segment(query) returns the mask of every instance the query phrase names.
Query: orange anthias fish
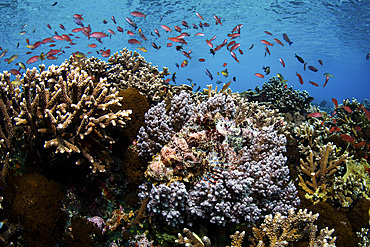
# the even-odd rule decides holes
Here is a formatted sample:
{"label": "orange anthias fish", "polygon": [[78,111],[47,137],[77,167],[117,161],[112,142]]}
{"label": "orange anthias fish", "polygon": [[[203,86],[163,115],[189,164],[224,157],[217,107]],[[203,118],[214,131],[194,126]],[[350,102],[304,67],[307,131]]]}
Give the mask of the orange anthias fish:
{"label": "orange anthias fish", "polygon": [[303,79],[301,75],[297,72],[296,73],[297,77],[298,76],[300,84],[303,85]]}
{"label": "orange anthias fish", "polygon": [[336,108],[338,108],[338,101],[334,98],[332,98],[332,102],[333,102]]}
{"label": "orange anthias fish", "polygon": [[274,41],[279,44],[279,45],[284,46],[284,45],[279,39],[275,38],[274,37]]}
{"label": "orange anthias fish", "polygon": [[168,32],[172,32],[172,31],[169,27],[165,25],[161,25],[161,26],[166,32],[170,31]]}
{"label": "orange anthias fish", "polygon": [[265,40],[261,40],[262,43],[266,45],[273,46],[273,44]]}
{"label": "orange anthias fish", "polygon": [[142,17],[147,18],[145,17],[147,16],[142,13],[138,11],[134,11],[130,13],[132,16],[138,17]]}
{"label": "orange anthias fish", "polygon": [[342,139],[348,142],[353,143],[354,143],[354,138],[346,134],[342,134],[341,137]]}
{"label": "orange anthias fish", "polygon": [[341,131],[341,129],[335,126],[333,126],[329,131],[329,133]]}
{"label": "orange anthias fish", "polygon": [[364,106],[363,108],[365,115],[370,122],[370,112],[367,110],[366,109]]}
{"label": "orange anthias fish", "polygon": [[319,86],[317,83],[310,80],[309,83],[317,87]]}
{"label": "orange anthias fish", "polygon": [[347,111],[348,113],[352,113],[352,112],[351,108],[347,106],[343,106],[343,109]]}
{"label": "orange anthias fish", "polygon": [[130,39],[129,38],[128,43],[133,44],[139,44],[142,42],[135,39]]}
{"label": "orange anthias fish", "polygon": [[260,73],[255,73],[255,77],[256,76],[260,78],[264,78],[264,75]]}
{"label": "orange anthias fish", "polygon": [[309,117],[313,117],[318,118],[322,116],[322,114],[318,112],[313,112],[315,113],[311,113],[306,116]]}
{"label": "orange anthias fish", "polygon": [[354,147],[360,147],[360,148],[365,146],[366,142],[367,141],[361,141],[361,142],[353,144]]}

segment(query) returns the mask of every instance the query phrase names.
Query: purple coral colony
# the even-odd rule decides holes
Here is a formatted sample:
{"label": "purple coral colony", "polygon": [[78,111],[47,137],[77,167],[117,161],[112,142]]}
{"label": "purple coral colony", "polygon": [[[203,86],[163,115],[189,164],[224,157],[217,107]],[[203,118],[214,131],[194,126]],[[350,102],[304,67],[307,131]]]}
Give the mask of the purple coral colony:
{"label": "purple coral colony", "polygon": [[[333,98],[334,109],[321,110],[312,104],[312,97],[306,92],[290,88],[282,76],[272,77],[260,87],[240,93],[231,91],[227,82],[220,90],[209,85],[202,91],[185,84],[170,85],[165,77],[171,74],[165,66],[161,72],[138,53],[125,49],[112,55],[107,51],[99,51],[103,57],[108,57],[108,62],[76,52],[60,65],[27,69],[22,73],[13,71],[0,73],[0,151],[1,159],[0,246],[338,246],[369,246],[370,172],[369,157],[370,123],[370,101],[345,100],[340,104]],[[76,23],[82,27],[72,32],[81,32],[99,41],[107,35],[82,26],[82,15],[75,15]],[[29,58],[28,65],[44,58],[53,59],[54,53]],[[241,44],[228,44],[232,57],[238,61],[235,52]],[[229,36],[231,40],[240,36],[241,24]],[[185,36],[169,38],[173,42],[185,44]],[[227,40],[211,51],[216,52],[227,44]],[[136,17],[146,16],[135,10],[132,15]],[[131,19],[126,18],[129,25],[137,27]],[[214,16],[217,23],[222,25],[220,17]],[[164,30],[172,31],[167,25],[161,25]],[[67,38],[57,35],[53,39],[58,40]],[[185,59],[180,67],[184,67],[189,63]],[[292,44],[285,33],[283,39]],[[273,45],[265,40],[260,40],[263,44]],[[130,39],[129,44],[135,44],[136,39]],[[212,39],[206,42],[212,48]],[[187,58],[191,52],[182,52]],[[256,73],[257,77],[264,78],[262,74]],[[280,40],[274,39],[278,44],[283,45]],[[49,40],[36,45],[45,45]],[[161,48],[153,43],[155,49]]]}

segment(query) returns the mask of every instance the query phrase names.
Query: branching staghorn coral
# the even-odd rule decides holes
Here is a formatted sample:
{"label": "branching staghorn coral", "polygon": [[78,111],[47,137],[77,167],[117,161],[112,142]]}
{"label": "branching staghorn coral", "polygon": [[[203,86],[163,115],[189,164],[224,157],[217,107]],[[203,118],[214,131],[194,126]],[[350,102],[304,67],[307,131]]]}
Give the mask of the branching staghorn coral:
{"label": "branching staghorn coral", "polygon": [[[27,71],[24,81],[31,81],[24,84],[24,88],[25,94],[21,96],[20,100],[21,112],[14,118],[16,126],[24,126],[25,130],[30,132],[29,134],[35,137],[41,135],[50,137],[50,139],[45,141],[44,147],[47,148],[55,147],[56,153],[81,153],[84,158],[92,165],[93,172],[105,170],[105,166],[112,162],[108,145],[114,144],[114,139],[108,136],[106,129],[113,128],[124,128],[125,122],[132,110],[118,110],[114,112],[110,109],[114,106],[120,106],[119,100],[123,99],[117,96],[118,92],[115,88],[108,86],[106,78],[102,79],[97,84],[85,71],[80,71],[79,67],[75,68],[71,68],[66,64],[62,64],[56,71],[56,73],[52,73],[53,77],[49,78],[49,71],[44,71],[40,74]],[[66,73],[66,78],[56,75]],[[53,83],[53,87],[45,87],[49,83]],[[35,74],[34,77],[26,76],[29,74]],[[79,165],[83,162],[80,158]],[[33,82],[39,80],[38,84]]]}
{"label": "branching staghorn coral", "polygon": [[309,246],[312,247],[331,247],[335,246],[336,237],[331,236],[335,229],[329,230],[326,228],[321,230],[319,235],[316,237],[317,226],[312,223],[319,217],[319,214],[312,214],[312,212],[307,212],[307,209],[303,210],[301,209],[296,213],[294,209],[290,209],[288,215],[289,216],[283,216],[279,213],[275,214],[275,216],[270,215],[266,216],[263,224],[259,227],[261,228],[253,227],[253,233],[254,237],[252,246],[264,247],[267,246],[288,246],[292,242],[302,239],[306,233],[309,233]]}
{"label": "branching staghorn coral", "polygon": [[337,170],[340,165],[346,161],[348,154],[344,154],[337,158],[335,153],[336,146],[329,142],[328,144],[324,145],[320,148],[319,154],[316,155],[311,149],[309,155],[306,160],[300,159],[300,165],[302,173],[311,179],[309,180],[305,179],[300,175],[298,175],[300,180],[299,184],[303,189],[307,193],[309,193],[305,195],[316,203],[320,201],[319,198],[322,198],[325,202],[326,198],[326,194],[328,193],[329,182],[333,179],[333,175]]}

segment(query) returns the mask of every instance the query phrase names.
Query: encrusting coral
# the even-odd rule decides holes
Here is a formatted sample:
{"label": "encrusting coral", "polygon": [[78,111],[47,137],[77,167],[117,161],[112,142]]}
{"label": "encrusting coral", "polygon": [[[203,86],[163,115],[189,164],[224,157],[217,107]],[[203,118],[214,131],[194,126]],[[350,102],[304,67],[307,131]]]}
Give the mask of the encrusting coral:
{"label": "encrusting coral", "polygon": [[[168,143],[162,147],[161,152],[150,162],[146,173],[154,185],[145,184],[141,185],[142,191],[139,196],[143,198],[150,198],[148,205],[149,212],[163,219],[170,225],[175,226],[186,222],[190,224],[197,217],[208,219],[212,223],[224,225],[230,222],[241,222],[252,223],[262,218],[269,212],[283,212],[297,204],[296,189],[290,180],[288,167],[284,165],[286,160],[282,153],[285,149],[285,138],[276,132],[283,124],[280,117],[273,117],[268,109],[253,106],[247,108],[245,100],[238,101],[231,96],[217,94],[193,108],[195,113],[184,125],[181,130],[174,134]],[[240,118],[238,109],[239,103],[250,111],[246,115],[251,117]],[[271,117],[270,121],[255,122],[256,119],[264,119],[258,116],[254,118],[259,113]],[[238,116],[238,125],[233,119]],[[152,129],[151,135],[159,130]]]}

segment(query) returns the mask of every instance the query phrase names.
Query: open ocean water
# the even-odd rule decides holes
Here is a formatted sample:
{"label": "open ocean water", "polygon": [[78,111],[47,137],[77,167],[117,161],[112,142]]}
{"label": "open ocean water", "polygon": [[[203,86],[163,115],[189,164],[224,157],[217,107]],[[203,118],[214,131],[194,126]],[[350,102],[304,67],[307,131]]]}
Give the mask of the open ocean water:
{"label": "open ocean water", "polygon": [[[370,50],[370,0],[318,0],[314,1],[260,0],[237,1],[223,0],[204,1],[200,0],[177,1],[165,0],[151,1],[147,0],[137,1],[112,0],[106,1],[77,1],[65,0],[57,1],[43,0],[1,1],[0,5],[2,16],[0,23],[0,47],[8,52],[0,60],[0,71],[18,69],[17,62],[24,62],[28,68],[37,67],[41,63],[47,65],[60,64],[76,51],[105,60],[97,51],[111,49],[112,54],[126,47],[131,50],[136,50],[154,65],[169,67],[171,73],[176,72],[176,84],[189,84],[188,78],[202,88],[209,84],[217,85],[216,81],[228,82],[231,78],[236,77],[230,86],[232,90],[241,92],[261,85],[272,76],[281,73],[293,88],[307,91],[315,98],[314,102],[319,103],[324,99],[331,103],[331,97],[340,101],[347,98],[355,98],[359,101],[369,97],[370,89],[370,60],[365,59]],[[213,56],[206,41],[217,35],[213,42],[214,48],[226,39],[232,40],[227,36],[237,24],[243,24],[240,37],[233,40],[241,44],[239,48],[243,51],[243,56],[235,49],[239,63],[234,60],[225,46]],[[101,44],[93,38],[89,39],[80,32],[73,34],[72,29],[80,27],[74,21],[73,14],[82,14],[84,27],[90,25],[93,32],[106,32],[109,28],[116,33],[103,38]],[[167,48],[168,38],[180,35],[173,28],[177,25],[191,36],[185,38],[188,44],[183,46],[184,50],[191,53],[191,60],[175,49],[176,44]],[[71,33],[72,45],[65,41],[43,44],[33,50],[27,48],[26,38],[31,44],[53,36],[56,31],[59,35]],[[65,52],[57,56],[57,60],[43,60],[30,64],[26,63],[29,58],[59,47]],[[303,65],[296,59],[295,54],[303,58],[307,64],[316,67],[318,71],[304,70]],[[255,77],[255,73],[264,73],[262,66],[270,66],[272,72],[264,78]],[[147,52],[138,51],[138,45],[128,44],[131,37],[141,41],[140,46],[146,48]],[[268,47],[272,55],[265,55],[265,46],[260,40],[267,40],[275,45]],[[210,24],[204,30],[192,28],[193,23],[199,27],[200,22]],[[146,18],[130,16],[131,11],[139,11],[145,14]],[[138,30],[126,23],[126,16],[130,18],[137,24]],[[325,88],[323,86],[326,72],[333,74]],[[137,33],[140,28],[148,40],[144,42]],[[178,69],[175,64],[181,64],[186,58],[188,66]],[[291,47],[283,38],[283,33],[287,34],[292,42]],[[166,25],[173,30],[170,34],[162,29],[160,25]],[[213,81],[204,73],[206,67],[214,76]],[[296,72],[302,75],[304,81],[303,86],[299,83]],[[221,18],[222,25],[216,25],[214,15]],[[17,54],[17,58],[9,64],[5,60]],[[226,79],[220,72],[226,68],[229,74]],[[158,51],[151,46],[153,42],[162,47]],[[273,38],[281,40],[285,46],[278,45]],[[182,26],[181,21],[187,21],[189,28]],[[127,35],[129,30],[135,33],[134,37]],[[285,68],[279,61],[279,57],[285,61]],[[315,88],[309,81],[315,82],[320,85]],[[203,32],[205,36],[193,36],[199,32]],[[97,44],[96,48],[87,47],[92,43]],[[154,29],[158,29],[161,37],[155,34]],[[203,16],[203,21],[197,16],[196,12]],[[117,31],[117,26],[122,27],[123,32]],[[111,16],[116,18],[117,24],[112,21]],[[63,25],[66,30],[60,29],[59,24]],[[318,63],[319,58],[323,62],[323,66]],[[198,62],[201,57],[206,62]],[[50,49],[49,44],[57,45]],[[263,32],[269,31],[272,36]]]}

